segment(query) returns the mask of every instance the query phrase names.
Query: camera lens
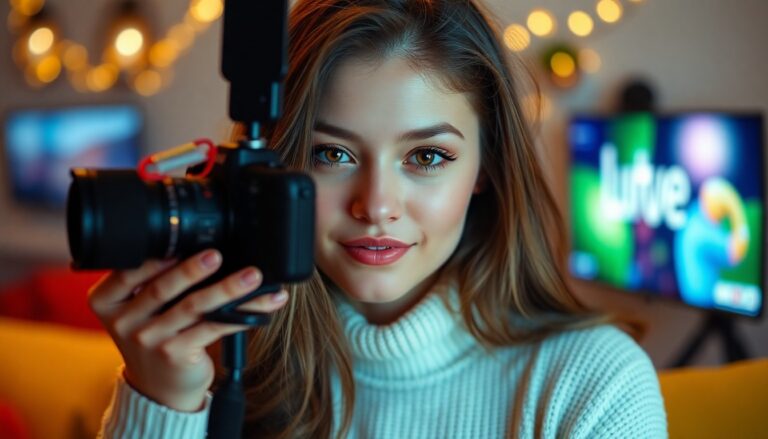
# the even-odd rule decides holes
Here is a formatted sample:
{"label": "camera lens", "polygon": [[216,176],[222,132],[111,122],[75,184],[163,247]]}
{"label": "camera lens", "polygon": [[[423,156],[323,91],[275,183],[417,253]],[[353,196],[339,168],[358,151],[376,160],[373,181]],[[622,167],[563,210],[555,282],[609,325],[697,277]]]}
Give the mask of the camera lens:
{"label": "camera lens", "polygon": [[219,198],[208,180],[177,179],[167,178],[161,181],[143,181],[134,170],[99,170],[78,168],[72,170],[73,181],[69,189],[67,207],[67,226],[69,245],[75,269],[136,268],[148,259],[155,259],[185,256],[203,248],[215,247],[221,242],[224,226]]}

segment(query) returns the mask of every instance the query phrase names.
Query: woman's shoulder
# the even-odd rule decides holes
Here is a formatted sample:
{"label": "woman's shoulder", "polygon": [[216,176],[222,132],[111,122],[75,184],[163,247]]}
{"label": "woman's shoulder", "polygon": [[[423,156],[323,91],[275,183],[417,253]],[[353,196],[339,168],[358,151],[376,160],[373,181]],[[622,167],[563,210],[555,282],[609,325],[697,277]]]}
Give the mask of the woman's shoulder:
{"label": "woman's shoulder", "polygon": [[590,373],[605,377],[610,372],[617,373],[622,372],[627,373],[629,369],[640,375],[651,375],[655,380],[655,370],[649,357],[639,344],[625,332],[613,325],[607,324],[602,324],[587,328],[564,331],[558,333],[547,338],[540,343],[538,350],[539,360],[554,368],[579,370],[581,375]]}
{"label": "woman's shoulder", "polygon": [[544,429],[551,429],[549,437],[666,437],[666,420],[657,375],[651,360],[642,348],[626,333],[613,325],[600,325],[584,329],[565,331],[549,337],[535,346],[534,352],[527,365],[530,372],[521,384],[530,398],[527,402],[534,405],[528,409],[535,413],[542,410],[550,415],[552,422]]}

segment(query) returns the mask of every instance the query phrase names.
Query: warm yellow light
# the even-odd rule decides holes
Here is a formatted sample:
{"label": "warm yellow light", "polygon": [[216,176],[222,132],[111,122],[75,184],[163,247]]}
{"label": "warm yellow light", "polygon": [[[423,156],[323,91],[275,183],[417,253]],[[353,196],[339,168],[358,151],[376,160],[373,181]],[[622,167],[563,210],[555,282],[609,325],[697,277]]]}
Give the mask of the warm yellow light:
{"label": "warm yellow light", "polygon": [[79,44],[71,44],[63,51],[63,62],[65,67],[70,71],[81,70],[87,67],[88,57],[87,49],[83,46]]}
{"label": "warm yellow light", "polygon": [[36,14],[40,11],[44,4],[44,0],[11,0],[11,6],[13,9],[26,16],[32,16]]}
{"label": "warm yellow light", "polygon": [[162,77],[157,71],[151,70],[147,70],[140,73],[135,79],[133,84],[137,92],[143,96],[150,96],[156,94],[160,89],[162,85]]}
{"label": "warm yellow light", "polygon": [[592,31],[594,27],[594,23],[591,17],[586,13],[582,11],[574,11],[569,15],[568,20],[568,27],[575,35],[584,37],[589,35]]}
{"label": "warm yellow light", "polygon": [[511,51],[519,52],[525,50],[530,44],[530,35],[526,28],[518,24],[511,24],[504,30],[503,39],[505,44]]}
{"label": "warm yellow light", "polygon": [[15,33],[19,31],[26,23],[28,21],[28,17],[20,13],[15,10],[11,10],[7,18],[7,25],[8,29]]}
{"label": "warm yellow light", "polygon": [[572,56],[564,52],[557,52],[550,58],[550,66],[554,74],[562,78],[567,78],[575,73],[576,65],[575,61]]}
{"label": "warm yellow light", "polygon": [[119,71],[115,65],[109,63],[105,63],[88,71],[86,78],[86,85],[89,90],[95,92],[102,92],[111,88],[115,83],[117,79]]}
{"label": "warm yellow light", "polygon": [[210,23],[219,18],[223,11],[223,4],[221,0],[194,0],[189,10],[191,16],[197,21],[201,23]]}
{"label": "warm yellow light", "polygon": [[186,23],[182,23],[173,26],[168,32],[168,39],[173,40],[180,51],[184,50],[190,46],[194,40],[195,35],[195,31],[194,27]]}
{"label": "warm yellow light", "polygon": [[165,68],[171,65],[177,58],[179,51],[175,41],[170,39],[164,39],[154,44],[150,50],[149,55],[150,64],[160,68]]}
{"label": "warm yellow light", "polygon": [[538,36],[547,36],[554,32],[555,26],[555,20],[553,16],[549,11],[542,9],[536,9],[530,13],[527,19],[527,25],[531,32],[532,33]]}
{"label": "warm yellow light", "polygon": [[121,31],[115,39],[115,47],[118,53],[123,56],[128,57],[134,56],[140,52],[144,43],[144,38],[142,33],[137,28],[130,27]]}
{"label": "warm yellow light", "polygon": [[59,75],[61,70],[61,63],[58,57],[54,55],[48,55],[39,62],[35,68],[35,75],[38,80],[43,83],[49,83],[56,79]]}
{"label": "warm yellow light", "polygon": [[604,21],[608,23],[614,23],[621,19],[622,13],[622,7],[620,3],[616,0],[600,0],[597,4],[596,8],[598,16]]}
{"label": "warm yellow light", "polygon": [[586,48],[580,50],[578,55],[579,63],[581,69],[588,73],[595,73],[600,70],[601,66],[601,58],[599,54],[593,49]]}
{"label": "warm yellow light", "polygon": [[76,91],[84,93],[89,91],[87,84],[87,70],[80,70],[74,71],[70,70],[68,73],[68,78],[70,83]]}
{"label": "warm yellow light", "polygon": [[53,45],[54,41],[54,32],[48,27],[40,27],[31,33],[28,39],[28,51],[34,55],[42,55],[49,51]]}

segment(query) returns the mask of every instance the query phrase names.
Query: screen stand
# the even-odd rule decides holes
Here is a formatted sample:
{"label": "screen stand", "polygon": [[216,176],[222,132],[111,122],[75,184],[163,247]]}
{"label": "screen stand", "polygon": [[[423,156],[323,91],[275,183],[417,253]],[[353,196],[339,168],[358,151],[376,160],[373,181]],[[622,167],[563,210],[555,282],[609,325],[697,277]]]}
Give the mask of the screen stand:
{"label": "screen stand", "polygon": [[735,330],[734,319],[719,313],[709,313],[705,318],[697,333],[693,336],[687,346],[682,353],[673,364],[673,367],[680,367],[688,365],[693,357],[700,349],[709,336],[713,333],[719,334],[721,340],[726,361],[731,362],[751,358],[745,347],[743,342],[738,336]]}

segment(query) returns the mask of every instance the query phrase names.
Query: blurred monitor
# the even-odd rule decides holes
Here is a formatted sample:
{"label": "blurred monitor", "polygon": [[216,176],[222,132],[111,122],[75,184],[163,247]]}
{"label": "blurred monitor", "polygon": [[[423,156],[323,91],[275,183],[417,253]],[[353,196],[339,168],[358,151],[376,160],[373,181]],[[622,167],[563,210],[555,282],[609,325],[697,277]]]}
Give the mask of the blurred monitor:
{"label": "blurred monitor", "polygon": [[130,105],[100,105],[18,110],[8,113],[4,121],[4,140],[5,170],[14,200],[20,204],[59,209],[64,208],[68,188],[71,180],[69,170],[74,167],[125,168],[135,167],[139,159],[143,126],[143,115],[137,107]]}
{"label": "blurred monitor", "polygon": [[570,179],[570,229],[572,241],[569,268],[574,277],[611,285],[628,292],[638,292],[677,300],[691,306],[749,316],[761,315],[764,299],[765,171],[763,153],[763,117],[758,114],[733,114],[721,112],[692,112],[673,114],[628,113],[608,116],[578,116],[571,119],[569,129],[571,158]]}

